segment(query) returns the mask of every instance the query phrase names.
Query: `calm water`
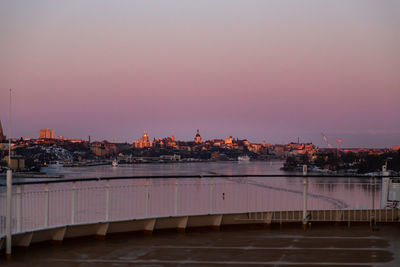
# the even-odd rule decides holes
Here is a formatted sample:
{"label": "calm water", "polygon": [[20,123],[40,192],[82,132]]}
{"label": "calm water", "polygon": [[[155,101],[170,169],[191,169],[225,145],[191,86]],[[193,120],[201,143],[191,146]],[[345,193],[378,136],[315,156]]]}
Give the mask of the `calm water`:
{"label": "calm water", "polygon": [[[236,162],[213,162],[142,164],[111,166],[112,165],[74,168],[43,168],[49,174],[64,174],[64,179],[73,178],[127,176],[214,175],[277,174],[295,174],[291,172],[285,172],[280,169],[283,165],[283,161],[262,161]],[[221,210],[239,208],[246,202],[251,202],[250,206],[257,210],[301,209],[303,189],[303,178],[272,177],[264,178],[257,177],[245,179],[240,177],[231,179],[218,179],[215,190],[220,191],[217,195],[224,194],[225,198],[219,205]],[[315,209],[350,208],[372,208],[371,179],[323,178],[310,178],[308,186],[309,206]],[[191,210],[196,203],[205,199],[208,195],[210,181],[206,179],[191,178],[191,179],[180,179],[180,186],[185,188],[182,193],[184,199],[189,199],[200,192],[201,198],[193,201],[188,210]],[[174,195],[174,180],[169,179],[164,181],[153,180],[151,184],[156,185],[152,190],[161,190],[155,195],[159,196],[164,195],[168,198]],[[132,186],[136,188],[144,186],[144,180],[140,179],[139,181],[112,181],[112,185],[121,186],[117,194],[122,194],[125,187]],[[158,213],[168,209],[162,200],[157,206]],[[374,189],[375,198],[379,199],[379,189]],[[242,194],[245,190],[249,194],[245,198]],[[229,198],[233,201],[228,202]]]}
{"label": "calm water", "polygon": [[283,161],[262,161],[240,162],[234,161],[236,162],[210,162],[180,163],[141,164],[125,165],[120,165],[117,167],[112,167],[111,165],[87,167],[82,167],[66,168],[62,167],[56,168],[42,168],[42,171],[51,174],[60,174],[64,175],[64,178],[80,178],[126,176],[142,176],[195,175],[206,175],[223,174],[227,175],[238,174],[282,174],[286,173],[279,169],[283,166]]}

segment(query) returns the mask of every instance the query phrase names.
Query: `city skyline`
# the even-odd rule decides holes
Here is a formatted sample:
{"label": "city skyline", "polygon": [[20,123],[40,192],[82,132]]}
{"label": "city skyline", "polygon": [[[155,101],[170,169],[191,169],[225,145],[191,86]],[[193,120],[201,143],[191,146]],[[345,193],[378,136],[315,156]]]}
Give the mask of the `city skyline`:
{"label": "city skyline", "polygon": [[[23,138],[28,139],[44,139],[48,138],[50,139],[73,140],[87,140],[95,142],[100,142],[107,141],[113,143],[132,143],[135,145],[136,142],[142,140],[144,136],[149,144],[154,140],[161,140],[167,138],[172,138],[173,140],[185,142],[198,142],[200,143],[215,140],[226,140],[227,138],[239,140],[247,140],[255,144],[259,144],[264,143],[272,145],[288,144],[293,143],[303,143],[301,144],[311,143],[321,148],[336,147],[336,137],[332,139],[333,135],[327,140],[324,140],[324,133],[320,133],[318,136],[311,134],[305,138],[298,136],[289,140],[283,140],[280,142],[266,142],[273,139],[265,138],[261,140],[249,138],[245,136],[234,136],[230,135],[220,136],[208,136],[205,138],[201,137],[199,128],[196,130],[196,134],[186,138],[180,138],[173,134],[167,135],[152,136],[145,130],[139,135],[132,135],[129,139],[123,140],[119,138],[94,138],[89,135],[85,137],[76,138],[55,134],[53,129],[46,128],[39,130],[39,134],[37,136],[13,137],[13,139]],[[393,145],[383,146],[356,146],[342,145],[349,142],[344,138],[340,144],[340,148],[387,148],[389,149],[400,146],[394,141]],[[312,136],[315,138],[313,142]],[[328,141],[329,145],[328,147],[327,141]],[[352,139],[349,140],[354,142]],[[319,139],[324,141],[317,140]],[[0,124],[1,126],[1,119]]]}
{"label": "city skyline", "polygon": [[202,1],[189,3],[184,1],[121,1],[117,3],[98,1],[71,1],[59,3],[48,1],[23,2],[14,1],[0,3],[0,29],[5,33],[1,36],[0,63],[0,117],[5,135],[9,136],[8,107],[8,89],[13,88],[13,137],[37,137],[37,130],[48,127],[55,130],[57,136],[86,139],[89,135],[95,140],[119,138],[123,141],[134,142],[146,129],[151,137],[175,136],[178,140],[192,140],[197,128],[204,139],[232,137],[246,138],[254,142],[283,143],[300,140],[325,147],[321,135],[322,130],[329,138],[345,138],[344,147],[391,147],[400,143],[400,108],[398,102],[400,98],[400,55],[397,50],[400,45],[400,3],[396,1],[338,1],[327,3],[316,1],[218,1]]}

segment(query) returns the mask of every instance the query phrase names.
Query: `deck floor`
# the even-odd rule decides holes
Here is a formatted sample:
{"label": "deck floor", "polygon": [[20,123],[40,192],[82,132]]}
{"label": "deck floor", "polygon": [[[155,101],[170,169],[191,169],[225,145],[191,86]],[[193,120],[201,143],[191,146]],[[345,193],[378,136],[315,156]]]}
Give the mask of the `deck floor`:
{"label": "deck floor", "polygon": [[[241,266],[358,266],[400,266],[400,224],[379,225],[373,232],[368,224],[353,225],[349,228],[344,225],[313,225],[311,230],[303,231],[299,224],[291,225],[284,224],[282,228],[276,225],[269,228],[255,226],[249,227],[225,227],[218,231],[207,229],[189,229],[184,233],[178,233],[174,231],[161,231],[148,235],[138,233],[113,235],[107,236],[105,240],[98,240],[91,238],[68,239],[63,241],[62,245],[36,244],[24,250],[14,250],[12,259],[7,265],[12,266],[103,266]],[[1,256],[0,264],[5,264],[4,255]]]}

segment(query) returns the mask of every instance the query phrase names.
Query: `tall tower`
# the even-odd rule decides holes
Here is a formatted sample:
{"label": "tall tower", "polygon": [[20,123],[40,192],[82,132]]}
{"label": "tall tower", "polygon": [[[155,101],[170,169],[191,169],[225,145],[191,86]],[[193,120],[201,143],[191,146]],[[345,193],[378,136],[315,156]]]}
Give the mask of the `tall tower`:
{"label": "tall tower", "polygon": [[149,142],[149,138],[147,133],[145,130],[144,133],[142,137],[142,140],[145,142]]}
{"label": "tall tower", "polygon": [[47,128],[43,129],[42,128],[39,132],[39,138],[42,139],[54,139],[54,130]]}
{"label": "tall tower", "polygon": [[4,141],[6,138],[6,136],[4,135],[2,127],[1,120],[0,121],[0,141]]}
{"label": "tall tower", "polygon": [[197,129],[197,131],[196,135],[194,139],[195,143],[202,143],[202,139],[199,133],[199,129]]}

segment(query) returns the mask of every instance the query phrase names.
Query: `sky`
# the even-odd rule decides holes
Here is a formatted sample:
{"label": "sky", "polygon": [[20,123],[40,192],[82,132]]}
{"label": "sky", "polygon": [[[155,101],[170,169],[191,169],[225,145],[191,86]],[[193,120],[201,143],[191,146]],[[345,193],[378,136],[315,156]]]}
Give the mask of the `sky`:
{"label": "sky", "polygon": [[0,1],[0,117],[5,133],[9,135],[8,106],[9,87],[13,90],[12,137],[37,137],[41,128],[53,128],[56,136],[97,140],[117,138],[131,142],[147,131],[150,138],[174,135],[178,140],[192,140],[198,128],[204,139],[232,137],[245,138],[253,142],[282,143],[300,140],[324,147],[321,131],[329,138],[344,138],[343,147],[389,147],[400,144],[400,1],[394,0],[340,0],[330,1],[304,0],[290,1],[236,0],[104,1],[73,0],[69,1]]}

